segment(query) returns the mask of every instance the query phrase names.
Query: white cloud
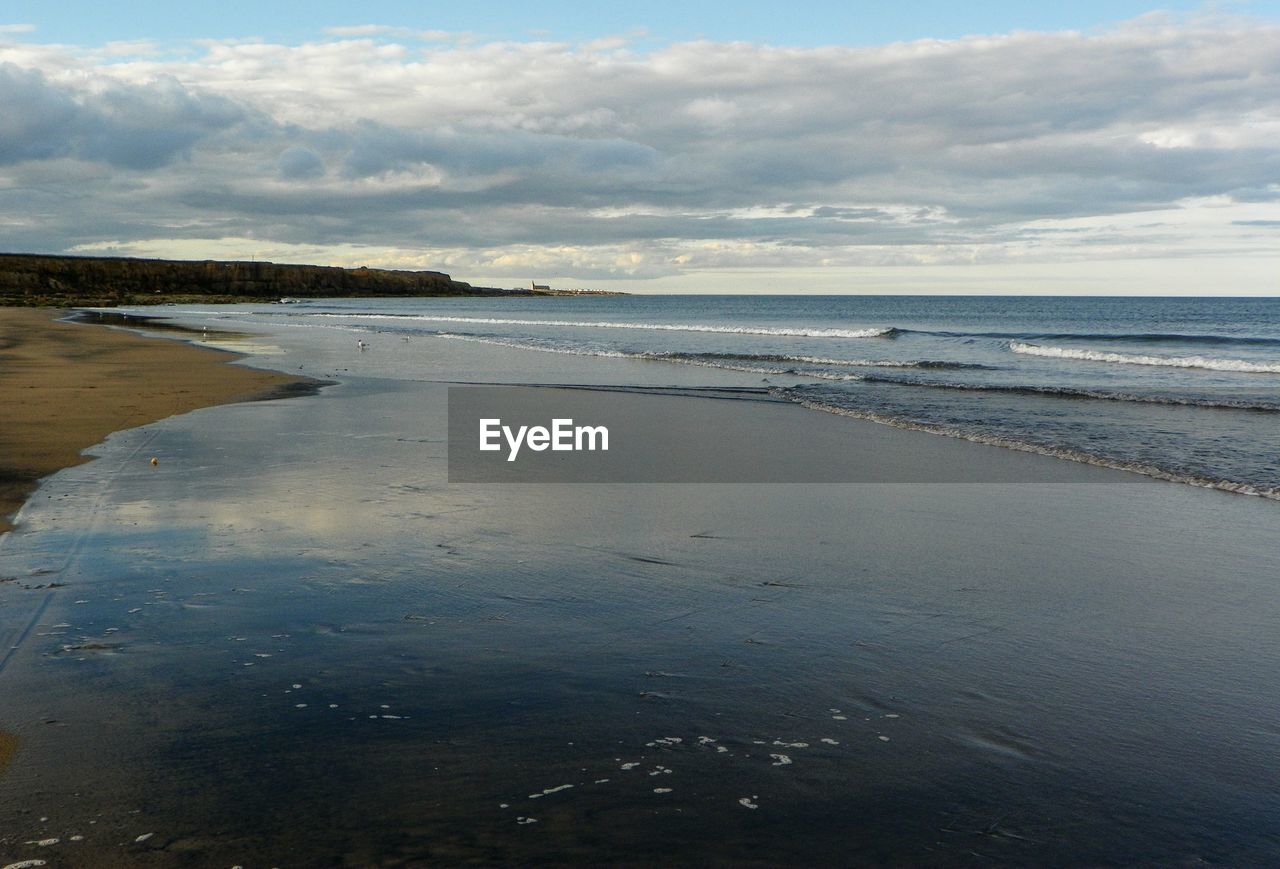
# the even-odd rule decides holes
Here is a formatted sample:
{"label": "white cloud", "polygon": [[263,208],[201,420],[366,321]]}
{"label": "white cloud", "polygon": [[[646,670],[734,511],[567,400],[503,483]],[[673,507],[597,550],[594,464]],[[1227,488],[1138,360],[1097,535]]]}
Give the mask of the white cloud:
{"label": "white cloud", "polygon": [[220,251],[226,238],[267,238],[278,249],[322,261],[449,266],[463,278],[552,273],[579,279],[690,277],[727,269],[869,268],[1203,256],[1276,257],[1275,232],[1259,222],[1280,196],[1280,28],[1236,21],[1175,23],[1159,17],[1097,34],[1034,33],[858,48],[799,49],[699,42],[639,54],[623,38],[579,45],[544,42],[422,43],[427,34],[372,24],[330,29],[332,39],[297,45],[212,40],[197,56],[170,55],[144,43],[116,58],[108,50],[26,44],[0,45],[0,202],[8,212],[34,204],[42,220],[16,228],[9,243],[46,251],[105,242],[121,250]]}

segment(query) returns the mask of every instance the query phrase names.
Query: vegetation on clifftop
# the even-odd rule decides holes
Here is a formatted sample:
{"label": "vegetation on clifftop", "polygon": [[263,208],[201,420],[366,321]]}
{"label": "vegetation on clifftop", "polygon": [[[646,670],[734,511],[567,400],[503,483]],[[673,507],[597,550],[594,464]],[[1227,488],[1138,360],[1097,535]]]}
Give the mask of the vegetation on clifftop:
{"label": "vegetation on clifftop", "polygon": [[0,305],[53,306],[143,304],[190,301],[219,302],[273,301],[286,297],[459,296],[493,294],[497,291],[475,288],[442,272],[333,267],[262,262],[195,261],[21,254],[0,254]]}

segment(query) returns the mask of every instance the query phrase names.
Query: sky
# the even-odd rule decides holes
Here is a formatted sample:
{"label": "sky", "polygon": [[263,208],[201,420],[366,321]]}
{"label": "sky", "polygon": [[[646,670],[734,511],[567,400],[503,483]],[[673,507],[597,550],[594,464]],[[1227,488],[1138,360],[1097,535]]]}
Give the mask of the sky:
{"label": "sky", "polygon": [[597,3],[223,2],[176,15],[172,3],[7,2],[0,9],[0,250],[188,258],[249,259],[443,270],[480,286],[551,285],[649,292],[991,293],[1280,295],[1280,3],[1025,3],[803,4],[656,2],[620,9]]}

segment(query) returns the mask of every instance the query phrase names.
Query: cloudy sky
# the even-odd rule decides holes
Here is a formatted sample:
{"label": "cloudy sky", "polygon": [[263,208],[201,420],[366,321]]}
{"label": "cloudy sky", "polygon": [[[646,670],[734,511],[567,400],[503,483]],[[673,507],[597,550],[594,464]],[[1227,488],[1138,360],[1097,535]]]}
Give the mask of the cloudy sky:
{"label": "cloudy sky", "polygon": [[958,292],[1276,294],[1280,291],[1280,2],[1199,6],[1085,2],[1046,12],[1037,4],[989,3],[976,13],[956,3],[860,4],[654,3],[621,12],[597,3],[473,3],[455,10],[401,0],[258,4],[230,0],[175,18],[171,4],[6,1],[0,14],[0,250],[238,259],[442,269],[479,285],[506,286],[528,282],[661,292]]}

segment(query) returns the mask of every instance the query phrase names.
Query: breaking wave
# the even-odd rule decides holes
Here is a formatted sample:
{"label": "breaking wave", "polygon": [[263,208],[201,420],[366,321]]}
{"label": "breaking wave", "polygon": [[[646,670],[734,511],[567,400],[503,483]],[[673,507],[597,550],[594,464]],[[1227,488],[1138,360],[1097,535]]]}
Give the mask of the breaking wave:
{"label": "breaking wave", "polygon": [[1099,342],[1206,344],[1213,345],[1266,346],[1280,346],[1280,338],[1207,334],[1145,332],[1133,333],[1085,332],[1035,332],[924,330],[898,329],[900,334],[917,334],[950,338],[987,338],[1024,341],[1083,340]]}
{"label": "breaking wave", "polygon": [[367,320],[411,321],[492,325],[514,325],[685,332],[821,338],[874,338],[891,337],[899,333],[894,327],[880,327],[857,329],[791,328],[718,326],[697,324],[645,323],[602,321],[540,320],[435,315],[357,314],[323,312],[306,315],[310,317],[339,317],[348,319]]}
{"label": "breaking wave", "polygon": [[1016,342],[1010,342],[1009,349],[1014,353],[1034,356],[1118,364],[1186,368],[1249,373],[1280,373],[1280,362],[1272,363],[1198,356],[1188,356],[1172,357],[1118,353],[1078,348],[1059,347]]}
{"label": "breaking wave", "polygon": [[1175,395],[1160,393],[1146,393],[1140,394],[1076,387],[994,384],[972,384],[930,380],[911,380],[867,374],[860,379],[868,382],[979,393],[995,393],[1062,398],[1091,399],[1134,403],[1251,411],[1280,412],[1280,395],[1269,389],[1267,395],[1277,394],[1276,401],[1258,401],[1230,398],[1208,398],[1186,395]]}

